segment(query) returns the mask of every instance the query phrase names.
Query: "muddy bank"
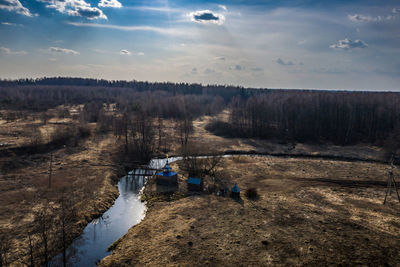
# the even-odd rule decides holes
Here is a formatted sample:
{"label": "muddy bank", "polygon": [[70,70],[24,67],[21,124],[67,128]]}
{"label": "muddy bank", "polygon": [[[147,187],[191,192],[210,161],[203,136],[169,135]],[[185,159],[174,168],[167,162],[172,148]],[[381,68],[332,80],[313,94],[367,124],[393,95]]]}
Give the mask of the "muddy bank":
{"label": "muddy bank", "polygon": [[[69,265],[78,267],[95,266],[97,262],[109,254],[108,247],[111,245],[123,235],[134,225],[140,222],[144,218],[146,207],[144,203],[140,201],[138,194],[144,186],[144,178],[140,176],[130,175],[121,178],[118,184],[119,195],[112,206],[98,218],[88,223],[79,237],[75,239],[71,245],[67,250],[67,255],[71,255],[68,261]],[[50,266],[57,266],[61,265],[62,259],[62,254],[60,254],[51,260]]]}
{"label": "muddy bank", "polygon": [[[361,162],[349,162],[333,160],[253,157],[224,159],[223,169],[227,170],[232,180],[238,182],[243,192],[248,188],[256,187],[261,198],[257,201],[250,201],[243,196],[239,202],[229,198],[206,195],[191,196],[170,202],[151,202],[144,220],[133,228],[119,241],[111,255],[102,260],[100,266],[166,265],[171,266],[218,265],[356,265],[386,265],[395,266],[400,259],[398,252],[400,245],[400,205],[393,197],[388,205],[383,206],[387,168],[385,164]],[[364,181],[363,185],[359,187],[359,181]],[[378,181],[371,184],[367,181]]]}
{"label": "muddy bank", "polygon": [[[74,237],[79,236],[87,224],[94,219],[99,217],[112,206],[119,194],[116,186],[120,177],[125,176],[125,168],[114,164],[115,144],[111,138],[105,136],[97,140],[87,140],[79,147],[53,150],[52,163],[52,181],[51,188],[48,188],[49,154],[34,154],[25,156],[24,161],[30,162],[18,169],[14,169],[0,175],[0,231],[2,236],[10,240],[10,244],[8,256],[8,264],[19,266],[28,262],[28,233],[36,226],[35,217],[38,212],[46,206],[50,214],[59,210],[59,197],[64,193],[76,211],[70,231]],[[52,242],[57,242],[59,226],[55,220],[50,225],[52,233],[49,238],[50,256],[57,254],[56,247]],[[35,261],[41,261],[42,246],[39,235],[34,232],[33,236]]]}

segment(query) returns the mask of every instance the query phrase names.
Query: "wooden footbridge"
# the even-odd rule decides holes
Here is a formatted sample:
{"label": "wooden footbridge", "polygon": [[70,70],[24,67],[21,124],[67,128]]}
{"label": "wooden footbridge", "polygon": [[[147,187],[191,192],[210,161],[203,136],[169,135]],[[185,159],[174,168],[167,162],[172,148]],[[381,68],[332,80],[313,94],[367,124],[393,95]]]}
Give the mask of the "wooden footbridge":
{"label": "wooden footbridge", "polygon": [[156,174],[156,173],[160,171],[160,169],[148,168],[134,168],[134,169],[127,174],[127,175],[138,176],[152,176]]}

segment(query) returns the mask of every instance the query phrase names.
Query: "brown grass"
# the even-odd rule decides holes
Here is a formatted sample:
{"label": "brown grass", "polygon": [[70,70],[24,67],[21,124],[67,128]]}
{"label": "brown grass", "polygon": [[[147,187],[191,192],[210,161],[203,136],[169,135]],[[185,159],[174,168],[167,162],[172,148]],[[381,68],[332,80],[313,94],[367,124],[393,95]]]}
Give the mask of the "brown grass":
{"label": "brown grass", "polygon": [[140,224],[132,228],[122,239],[112,254],[101,262],[101,266],[121,266],[144,265],[150,266],[235,265],[354,265],[396,265],[400,258],[398,251],[400,244],[400,204],[392,197],[388,205],[382,206],[387,176],[387,166],[381,164],[295,159],[252,157],[249,162],[238,163],[236,159],[225,159],[224,166],[239,184],[243,193],[247,188],[256,187],[261,197],[256,203],[243,197],[240,201],[212,195],[192,196],[172,202],[158,202],[150,205],[145,218]]}
{"label": "brown grass", "polygon": [[[341,259],[348,263],[356,262],[347,252],[332,246],[347,241],[346,249],[352,250],[351,246],[361,246],[361,251],[367,251],[361,241],[366,238],[372,242],[372,256],[362,261],[381,257],[383,252],[375,247],[381,242],[385,246],[398,245],[399,215],[393,202],[383,208],[380,203],[383,199],[384,165],[327,161],[238,156],[225,160],[222,173],[233,182],[237,180],[242,190],[256,186],[261,198],[256,204],[244,198],[241,204],[228,199],[211,196],[191,197],[168,203],[153,202],[143,223],[132,229],[117,247],[116,253],[104,261],[104,265],[141,263],[151,265],[171,263],[186,265],[191,262],[217,264],[240,263],[239,259],[252,260],[259,264],[270,263],[290,264],[295,263],[315,263],[316,246],[324,246],[325,241],[332,245],[317,254],[327,263],[332,263],[325,255],[332,254],[330,250],[337,251],[335,259],[339,259],[339,252],[344,255]],[[114,138],[110,135],[100,137],[95,136],[86,140],[77,147],[68,147],[54,150],[52,189],[47,189],[48,179],[49,153],[22,156],[4,159],[14,166],[10,171],[0,174],[0,229],[10,233],[13,245],[11,254],[15,256],[25,249],[26,233],[33,220],[33,211],[42,205],[43,201],[54,203],[63,188],[67,188],[71,199],[78,209],[76,232],[82,230],[86,223],[110,207],[118,192],[113,183],[120,171],[111,165],[116,146]],[[235,150],[266,152],[287,152],[288,146],[269,141],[253,139],[225,139],[210,133],[203,128],[212,118],[205,116],[193,122],[195,131],[189,141],[203,148],[219,152]],[[7,143],[9,147],[25,146],[32,141],[32,129],[36,127],[42,134],[42,141],[47,142],[57,127],[74,122],[70,119],[51,118],[45,126],[39,120],[29,119],[10,122],[0,121],[0,143]],[[366,158],[379,158],[382,153],[378,148],[369,146],[340,147],[329,145],[315,145],[297,144],[292,153],[328,153],[347,156],[357,155]],[[165,121],[169,155],[179,153],[180,146],[175,134],[173,121]],[[324,225],[318,221],[326,222],[329,235],[324,239],[318,231]],[[337,225],[347,236],[341,239],[333,233]],[[368,226],[355,235],[351,230],[361,224]],[[76,118],[79,114],[78,107],[71,107],[70,112]],[[229,115],[225,110],[219,117],[226,120]],[[387,262],[392,263],[394,258],[390,255]],[[138,242],[131,245],[131,238]],[[90,127],[94,130],[96,125],[91,123]],[[292,227],[297,221],[300,226]]]}
{"label": "brown grass", "polygon": [[[77,235],[90,220],[100,215],[111,206],[118,193],[115,183],[117,175],[122,175],[121,170],[113,164],[113,158],[116,151],[115,138],[111,135],[105,135],[82,140],[78,147],[65,147],[53,150],[52,183],[51,188],[48,187],[50,152],[41,154],[25,155],[13,158],[0,158],[1,162],[12,162],[18,168],[12,168],[0,174],[0,230],[8,232],[12,245],[9,257],[15,266],[19,266],[23,251],[27,249],[26,241],[28,229],[32,227],[35,210],[44,203],[51,203],[55,208],[62,191],[66,190],[69,199],[77,209],[76,225],[75,230]],[[36,123],[40,129],[50,135],[59,124],[53,124],[41,125],[41,122],[17,121],[5,124],[1,122],[4,127],[0,127],[0,140],[7,140],[6,142],[16,144],[13,146],[23,146],[29,143],[29,133],[32,123]],[[23,137],[13,136],[14,131],[19,131]]]}

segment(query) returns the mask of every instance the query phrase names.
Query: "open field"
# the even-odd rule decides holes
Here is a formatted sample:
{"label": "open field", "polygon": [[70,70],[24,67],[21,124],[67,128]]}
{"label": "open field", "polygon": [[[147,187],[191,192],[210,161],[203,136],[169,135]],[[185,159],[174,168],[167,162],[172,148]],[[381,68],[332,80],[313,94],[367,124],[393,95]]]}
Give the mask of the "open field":
{"label": "open field", "polygon": [[[258,187],[262,199],[254,203],[244,199],[242,203],[211,195],[193,196],[169,203],[157,202],[151,204],[145,220],[131,230],[112,256],[104,261],[105,265],[115,262],[117,257],[132,264],[173,262],[185,264],[193,260],[224,265],[227,260],[235,262],[241,258],[254,260],[258,264],[266,262],[275,263],[312,263],[316,254],[323,258],[327,250],[318,251],[317,247],[324,243],[325,238],[317,229],[325,229],[324,235],[334,235],[335,229],[342,229],[348,236],[329,244],[334,251],[340,242],[356,238],[351,233],[352,227],[372,214],[376,220],[367,223],[376,231],[366,235],[370,228],[363,229],[359,234],[377,244],[382,241],[378,234],[383,229],[389,233],[386,242],[390,244],[389,237],[399,229],[399,214],[393,204],[382,206],[385,182],[385,166],[380,164],[321,160],[256,157],[252,158],[241,156],[233,160],[227,159],[221,167],[230,179],[238,182],[242,188]],[[61,192],[65,191],[77,211],[72,230],[76,237],[89,221],[100,215],[111,206],[118,193],[114,183],[124,174],[123,166],[114,163],[118,145],[116,137],[111,133],[96,134],[97,123],[86,124],[92,135],[81,139],[74,146],[45,146],[41,152],[15,154],[6,151],[28,146],[35,142],[35,134],[39,133],[41,142],[48,143],[58,128],[78,123],[70,118],[51,118],[44,124],[42,120],[29,118],[9,122],[1,121],[0,141],[4,144],[0,151],[3,171],[0,177],[0,231],[12,233],[7,235],[11,242],[10,261],[18,265],[27,253],[27,234],[32,228],[36,212],[48,204],[55,209]],[[223,138],[208,132],[204,127],[216,117],[202,116],[193,121],[194,131],[189,138],[189,143],[202,148],[200,152],[209,153],[232,151],[302,155],[320,155],[379,160],[383,157],[382,149],[368,145],[345,146],[281,143],[253,138]],[[168,140],[167,154],[181,154],[179,139],[176,132],[175,121],[165,120],[164,140]],[[48,188],[50,153],[53,153],[52,174],[52,187]],[[162,244],[158,253],[164,252],[166,257],[151,256],[159,247],[147,243]],[[276,258],[288,248],[288,262]],[[133,248],[131,242],[131,231],[139,242]],[[225,120],[229,114],[225,109],[217,118]],[[280,224],[294,224],[295,228],[281,229]],[[311,240],[292,241],[298,234]],[[348,256],[343,256],[343,262],[355,262]],[[148,250],[136,252],[140,243]],[[285,236],[282,240],[275,234],[280,232]],[[161,157],[167,151],[157,151]],[[261,232],[263,240],[256,239]],[[69,113],[79,115],[75,109]],[[130,258],[143,252],[143,256]],[[261,251],[261,256],[251,256]],[[393,242],[398,242],[398,235]],[[194,243],[190,247],[187,242]]]}
{"label": "open field", "polygon": [[[70,230],[73,237],[78,235],[90,220],[99,216],[111,206],[118,195],[118,190],[115,186],[115,182],[124,174],[123,167],[115,164],[115,156],[117,152],[115,139],[111,134],[93,135],[79,139],[75,144],[59,146],[49,144],[50,136],[61,127],[73,125],[71,120],[53,119],[45,124],[38,120],[25,120],[21,119],[12,122],[0,121],[1,125],[0,140],[4,144],[0,151],[1,155],[0,160],[0,232],[8,241],[8,253],[7,262],[13,266],[20,266],[26,259],[28,251],[28,233],[34,233],[37,226],[34,218],[41,210],[46,209],[49,214],[54,214],[59,208],[60,197],[64,195],[70,205],[74,207],[73,225]],[[50,253],[54,255],[58,237],[58,224],[54,222],[49,235]],[[40,142],[44,144],[36,152],[32,129],[40,133]],[[49,189],[49,164],[52,156],[52,172],[51,185]],[[88,131],[94,132],[96,124],[87,124]],[[40,240],[33,238],[34,244]]]}
{"label": "open field", "polygon": [[27,242],[28,234],[35,225],[35,214],[43,207],[50,205],[49,213],[52,208],[57,208],[59,199],[62,191],[76,210],[75,226],[72,230],[76,235],[94,218],[100,215],[111,206],[114,200],[118,195],[118,191],[114,185],[121,170],[108,164],[112,163],[109,154],[113,147],[108,138],[96,142],[92,141],[85,141],[82,149],[72,149],[64,148],[53,151],[53,159],[52,186],[48,189],[49,154],[40,154],[23,157],[23,161],[18,164],[18,168],[0,176],[1,198],[0,219],[1,231],[13,234],[8,236],[12,241],[12,260],[18,262],[26,252],[28,248]]}
{"label": "open field", "polygon": [[[211,195],[196,195],[170,202],[151,202],[145,218],[141,223],[133,227],[120,241],[113,253],[101,262],[101,266],[165,265],[177,266],[208,265],[339,265],[381,265],[396,266],[400,259],[398,251],[400,244],[400,205],[394,197],[390,198],[388,205],[382,206],[387,176],[387,166],[382,164],[320,160],[298,159],[287,159],[271,157],[239,157],[225,159],[221,168],[228,172],[232,182],[237,181],[242,189],[242,201],[236,201],[230,198]],[[243,192],[250,187],[257,188],[260,198],[256,201],[250,201],[244,197]]]}

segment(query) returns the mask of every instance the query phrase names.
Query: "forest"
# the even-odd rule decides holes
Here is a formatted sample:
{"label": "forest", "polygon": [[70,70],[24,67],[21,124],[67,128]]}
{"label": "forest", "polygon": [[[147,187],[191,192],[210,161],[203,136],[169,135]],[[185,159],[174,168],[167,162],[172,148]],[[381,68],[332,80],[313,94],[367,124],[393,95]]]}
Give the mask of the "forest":
{"label": "forest", "polygon": [[114,104],[120,114],[135,114],[143,119],[148,118],[156,118],[184,120],[190,121],[203,115],[215,115],[225,108],[230,110],[229,122],[215,120],[206,127],[209,131],[227,137],[239,137],[271,139],[287,142],[328,142],[340,145],[356,144],[360,142],[383,146],[396,140],[400,130],[400,94],[393,92],[342,91],[261,89],[180,83],[155,83],[132,81],[113,81],[77,78],[58,78],[0,80],[0,108],[8,111],[1,114],[4,119],[13,119],[23,115],[23,111],[42,112],[60,105],[84,104],[85,122],[100,122],[106,129],[112,120],[104,114],[105,107]]}

